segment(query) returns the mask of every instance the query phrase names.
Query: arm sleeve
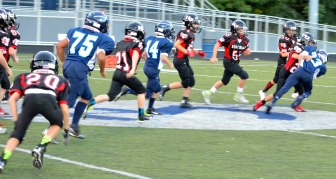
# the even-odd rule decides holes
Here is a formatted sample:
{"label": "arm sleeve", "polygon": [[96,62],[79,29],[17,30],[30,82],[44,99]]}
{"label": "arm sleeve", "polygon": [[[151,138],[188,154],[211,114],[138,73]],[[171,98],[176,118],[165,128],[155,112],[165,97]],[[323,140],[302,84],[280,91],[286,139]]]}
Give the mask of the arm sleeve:
{"label": "arm sleeve", "polygon": [[99,45],[99,49],[101,49],[105,50],[105,54],[108,55],[110,55],[114,49],[115,45],[115,43],[112,38],[108,36],[105,34],[104,33],[105,37],[104,35],[103,38],[101,39],[103,39],[101,44]]}
{"label": "arm sleeve", "polygon": [[15,92],[18,92],[20,95],[21,98],[23,95],[23,90],[21,85],[20,85],[22,80],[23,82],[24,80],[24,75],[22,74],[18,76],[14,79],[14,80],[9,92],[9,95],[11,95]]}

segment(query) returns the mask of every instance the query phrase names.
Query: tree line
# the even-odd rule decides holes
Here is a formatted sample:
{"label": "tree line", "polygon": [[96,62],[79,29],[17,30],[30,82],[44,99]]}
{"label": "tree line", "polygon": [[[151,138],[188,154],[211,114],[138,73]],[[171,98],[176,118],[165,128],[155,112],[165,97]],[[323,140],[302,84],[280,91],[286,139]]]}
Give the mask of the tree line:
{"label": "tree line", "polygon": [[[309,0],[210,0],[210,2],[216,6],[219,10],[245,13],[249,13],[267,15],[273,16],[304,21],[309,21]],[[319,0],[319,7],[315,7],[319,9],[318,23],[322,24],[331,25],[336,25],[336,18],[331,18],[336,16],[336,0]]]}

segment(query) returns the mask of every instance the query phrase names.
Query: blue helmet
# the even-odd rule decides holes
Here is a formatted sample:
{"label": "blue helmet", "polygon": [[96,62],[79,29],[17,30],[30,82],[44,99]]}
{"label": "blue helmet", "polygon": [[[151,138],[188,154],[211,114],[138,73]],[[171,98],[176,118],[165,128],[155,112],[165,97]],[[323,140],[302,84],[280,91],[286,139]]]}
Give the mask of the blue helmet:
{"label": "blue helmet", "polygon": [[161,35],[165,37],[170,39],[174,39],[175,37],[174,35],[175,31],[171,22],[167,21],[162,21],[158,23],[155,26],[155,34]]}
{"label": "blue helmet", "polygon": [[328,59],[328,53],[327,52],[323,50],[319,50],[318,54],[320,59],[321,59],[323,63],[327,63]]}
{"label": "blue helmet", "polygon": [[304,46],[309,46],[310,44],[311,43],[316,44],[316,41],[314,35],[308,32],[304,32],[300,37],[298,41],[300,43]]}
{"label": "blue helmet", "polygon": [[103,12],[99,11],[93,11],[88,14],[85,19],[85,25],[92,27],[98,30],[102,33],[106,33],[109,26],[109,22],[108,18]]}

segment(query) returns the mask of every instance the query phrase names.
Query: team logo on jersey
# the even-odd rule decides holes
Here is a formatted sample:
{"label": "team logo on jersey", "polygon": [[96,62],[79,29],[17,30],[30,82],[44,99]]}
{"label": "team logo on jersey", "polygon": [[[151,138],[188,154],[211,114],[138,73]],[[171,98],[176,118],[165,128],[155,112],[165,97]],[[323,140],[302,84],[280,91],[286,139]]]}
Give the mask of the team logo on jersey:
{"label": "team logo on jersey", "polygon": [[188,34],[186,34],[182,32],[181,31],[180,36],[182,39],[187,39],[188,38]]}

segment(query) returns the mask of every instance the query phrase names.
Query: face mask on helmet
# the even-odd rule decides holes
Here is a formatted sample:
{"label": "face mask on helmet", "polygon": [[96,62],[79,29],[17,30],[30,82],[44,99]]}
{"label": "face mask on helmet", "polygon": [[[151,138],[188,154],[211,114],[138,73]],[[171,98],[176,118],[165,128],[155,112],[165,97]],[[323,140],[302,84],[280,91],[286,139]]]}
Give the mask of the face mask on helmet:
{"label": "face mask on helmet", "polygon": [[136,38],[141,41],[143,41],[145,37],[146,33],[145,32],[144,26],[139,22],[131,22],[127,24],[125,28],[125,35],[131,36]]}
{"label": "face mask on helmet", "polygon": [[47,70],[51,70],[55,72],[55,74],[58,74],[58,63],[55,56],[51,52],[47,51],[41,51],[37,53],[36,53],[31,60],[30,64],[31,72],[35,71],[33,70],[43,69]]}
{"label": "face mask on helmet", "polygon": [[200,33],[202,30],[203,29],[198,26],[202,23],[201,22],[198,17],[197,15],[191,14],[186,14],[182,19],[183,22],[185,27],[186,28],[194,32],[195,33]]}
{"label": "face mask on helmet", "polygon": [[9,22],[8,14],[7,13],[4,9],[0,9],[0,29],[4,31],[7,29]]}
{"label": "face mask on helmet", "polygon": [[109,22],[108,18],[103,12],[99,11],[93,11],[86,16],[85,21],[85,25],[93,28],[97,30],[102,33],[107,33],[107,30],[109,26]]}
{"label": "face mask on helmet", "polygon": [[162,21],[158,23],[155,26],[155,32],[154,32],[156,35],[163,36],[169,39],[174,39],[175,37],[174,35],[175,31],[172,24],[168,21]]}
{"label": "face mask on helmet", "polygon": [[230,32],[234,35],[239,37],[242,38],[245,36],[247,36],[247,33],[248,29],[245,23],[246,22],[244,22],[240,20],[236,20],[232,23],[231,27]]}
{"label": "face mask on helmet", "polygon": [[304,46],[317,46],[315,45],[316,41],[314,37],[311,33],[307,32],[305,32],[299,37],[301,38],[297,41],[300,43]]}
{"label": "face mask on helmet", "polygon": [[283,28],[283,33],[289,37],[294,37],[296,35],[297,27],[295,22],[292,21],[288,21],[284,23]]}

